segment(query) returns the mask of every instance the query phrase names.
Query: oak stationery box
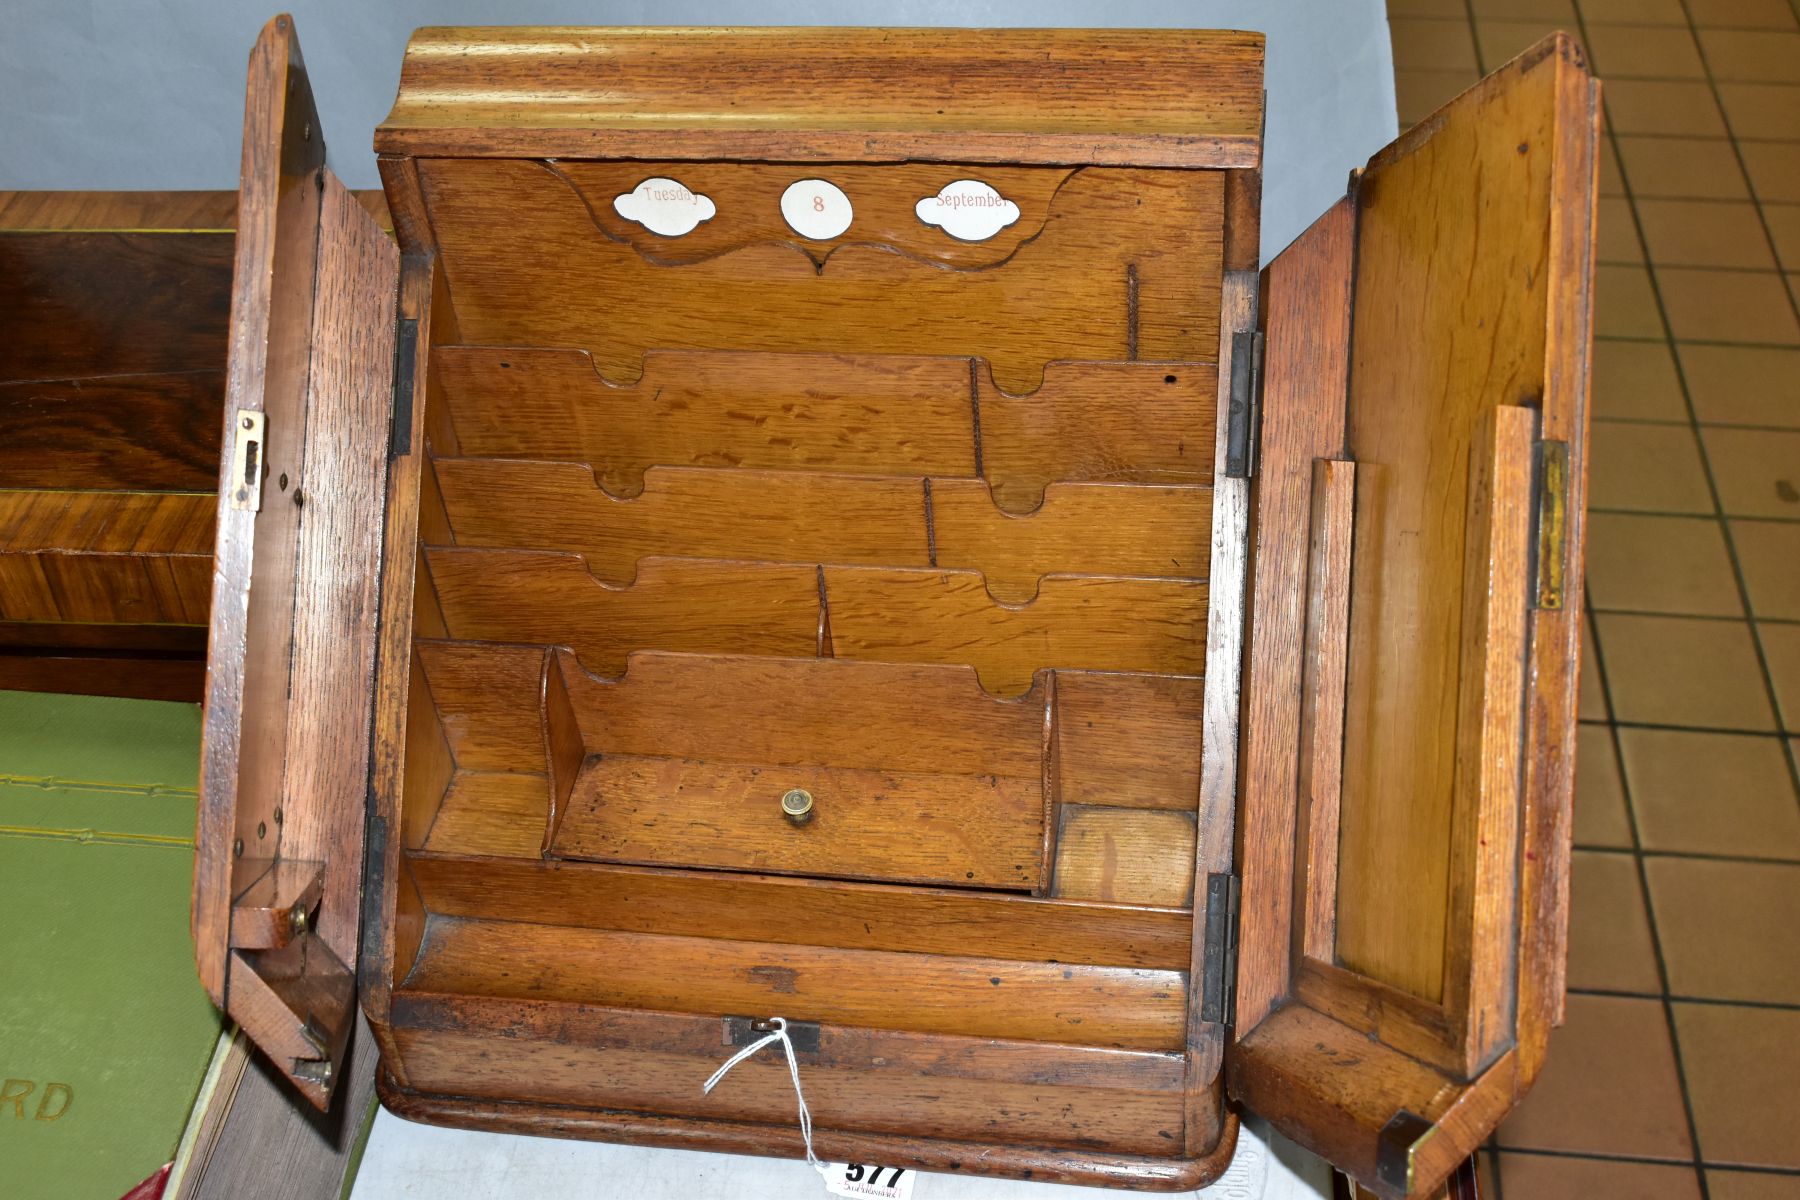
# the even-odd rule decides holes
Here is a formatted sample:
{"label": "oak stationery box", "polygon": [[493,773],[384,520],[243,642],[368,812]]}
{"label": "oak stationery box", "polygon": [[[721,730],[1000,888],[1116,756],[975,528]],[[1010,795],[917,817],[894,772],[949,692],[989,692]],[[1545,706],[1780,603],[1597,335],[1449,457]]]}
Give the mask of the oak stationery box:
{"label": "oak stationery box", "polygon": [[1597,89],[1568,39],[1546,40],[1372,159],[1340,202],[1258,276],[1262,39],[1233,32],[599,29],[420,30],[407,49],[396,105],[374,139],[396,236],[389,240],[331,174],[290,22],[277,17],[251,57],[232,309],[193,926],[205,986],[315,1104],[327,1103],[359,999],[381,1047],[383,1099],[399,1114],[453,1125],[793,1156],[802,1150],[787,1064],[765,1052],[703,1095],[701,1081],[775,1015],[789,1021],[823,1158],[1171,1190],[1209,1180],[1230,1158],[1237,1101],[1390,1198],[1427,1191],[1477,1146],[1535,1077],[1560,1014],[1579,609]]}

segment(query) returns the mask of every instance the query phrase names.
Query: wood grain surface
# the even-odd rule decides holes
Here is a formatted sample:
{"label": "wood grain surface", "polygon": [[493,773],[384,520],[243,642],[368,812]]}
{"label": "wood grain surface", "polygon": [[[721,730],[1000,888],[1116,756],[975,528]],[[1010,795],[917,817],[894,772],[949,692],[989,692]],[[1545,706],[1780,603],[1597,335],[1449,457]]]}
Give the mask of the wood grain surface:
{"label": "wood grain surface", "polygon": [[761,243],[686,265],[663,265],[604,235],[582,194],[547,164],[519,160],[423,159],[419,175],[465,341],[586,348],[605,377],[623,383],[640,377],[646,350],[715,349],[977,355],[989,359],[997,385],[1016,393],[1036,390],[1051,359],[1208,359],[1216,348],[1222,188],[1217,173],[1094,169],[1078,173],[1058,192],[1042,232],[1000,267],[962,271],[855,242],[839,248],[822,266],[791,244]]}
{"label": "wood grain surface", "polygon": [[827,566],[823,571],[834,654],[842,658],[969,664],[976,667],[984,687],[998,696],[1015,696],[1027,690],[1036,671],[1045,667],[1194,675],[1204,663],[1206,584],[1191,581],[1094,576],[1054,576],[1043,579],[1032,602],[1018,608],[995,601],[978,572]]}
{"label": "wood grain surface", "polygon": [[425,557],[450,636],[460,639],[570,646],[588,668],[612,676],[624,671],[627,655],[639,649],[806,657],[818,653],[821,618],[817,567],[807,565],[655,558],[642,561],[630,586],[611,589],[593,577],[581,556],[555,552],[433,548]]}
{"label": "wood grain surface", "polygon": [[940,567],[980,571],[996,600],[1029,604],[1046,575],[1078,573],[1202,580],[1211,494],[1205,487],[1134,484],[1051,483],[1038,509],[1019,517],[1000,510],[986,481],[735,469],[652,467],[644,473],[642,491],[626,500],[605,493],[590,468],[578,463],[438,458],[433,466],[455,542],[465,547],[520,547],[578,553],[596,578],[611,586],[629,585],[646,556],[879,566]]}
{"label": "wood grain surface", "polygon": [[206,623],[210,591],[215,498],[209,493],[0,490],[0,619],[11,621],[197,625]]}
{"label": "wood grain surface", "polygon": [[[1550,354],[1552,163],[1558,154],[1556,54],[1531,69],[1516,66],[1444,113],[1428,136],[1378,158],[1359,186],[1356,284],[1346,434],[1349,455],[1359,462],[1341,801],[1337,955],[1344,965],[1434,1001],[1443,997],[1447,944],[1447,922],[1457,753],[1471,446],[1484,415],[1496,404],[1542,406]],[[1522,554],[1510,569],[1526,572],[1530,557]]]}
{"label": "wood grain surface", "polygon": [[1049,362],[1040,388],[1017,396],[998,389],[986,364],[976,360],[910,355],[648,350],[636,382],[614,385],[600,375],[590,354],[573,348],[444,346],[433,350],[432,377],[441,386],[458,450],[435,444],[438,453],[501,458],[564,459],[589,463],[604,490],[620,498],[636,495],[650,466],[707,466],[986,478],[1003,510],[1020,515],[1036,509],[1051,481],[1199,484],[1211,482],[1216,370],[1211,362]]}
{"label": "wood grain surface", "polygon": [[[394,244],[323,165],[323,145],[290,20],[278,16],[265,27],[250,58],[226,404],[230,429],[240,409],[262,412],[266,425],[257,457],[268,473],[253,484],[261,503],[239,507],[229,487],[219,497],[194,896],[194,934],[202,983],[315,1105],[327,1105],[354,1017],[376,634],[375,621],[393,381],[394,309],[399,263]],[[308,934],[284,949],[225,952],[231,898],[278,860],[320,863],[325,874],[319,912]]]}
{"label": "wood grain surface", "polygon": [[1054,894],[1063,898],[1172,907],[1191,906],[1197,833],[1193,813],[1184,812],[1064,805],[1057,847]]}
{"label": "wood grain surface", "polygon": [[[1030,891],[1040,883],[1043,799],[1039,779],[975,777],[944,772],[901,772],[813,765],[759,765],[617,754],[601,756],[581,771],[550,853],[576,859]],[[813,797],[812,816],[797,827],[780,810],[781,797],[798,787]]]}
{"label": "wood grain surface", "polygon": [[503,857],[425,852],[410,854],[407,862],[430,911],[445,915],[620,930],[630,932],[756,940],[779,928],[788,943],[923,954],[963,954],[974,944],[996,958],[1180,970],[1186,965],[1189,915],[1179,909],[1027,897],[1014,894],[735,873],[727,874],[540,859],[533,848]]}
{"label": "wood grain surface", "polygon": [[[872,165],[832,163],[830,179],[849,196],[856,218],[849,229],[833,238],[803,238],[783,218],[780,205],[786,187],[816,171],[798,171],[790,164],[689,161],[558,162],[555,167],[581,194],[603,235],[635,247],[648,260],[665,263],[690,263],[759,242],[774,241],[792,244],[820,263],[840,246],[854,243],[886,247],[900,254],[962,268],[991,266],[1008,260],[1021,244],[1041,234],[1054,197],[1073,172],[1071,167],[1021,167],[986,164],[916,163]],[[985,182],[1020,209],[1012,223],[983,241],[963,241],[918,217],[917,202],[937,196],[946,185],[965,178]],[[687,234],[666,237],[620,215],[613,202],[650,178],[669,178],[711,201],[717,213]]]}
{"label": "wood grain surface", "polygon": [[[1270,335],[1270,396],[1316,359],[1350,384],[1341,434],[1332,397],[1268,414],[1261,519],[1296,531],[1306,520],[1312,458],[1352,458],[1356,462],[1340,829],[1293,858],[1298,760],[1280,734],[1283,712],[1331,714],[1318,696],[1302,701],[1304,649],[1332,643],[1332,611],[1262,629],[1262,589],[1298,597],[1305,540],[1265,535],[1258,544],[1258,631],[1253,642],[1238,1039],[1226,1074],[1233,1094],[1384,1198],[1430,1195],[1530,1087],[1561,1005],[1578,609],[1535,607],[1536,460],[1548,440],[1566,443],[1571,466],[1563,505],[1579,525],[1584,451],[1598,91],[1572,41],[1560,34],[1541,43],[1371,160],[1346,202],[1272,268]],[[1294,340],[1274,323],[1329,297],[1335,313],[1354,278],[1349,332]],[[1580,546],[1550,542],[1565,571],[1577,569]],[[1410,1133],[1389,1125],[1399,1110],[1424,1118]]]}
{"label": "wood grain surface", "polygon": [[1107,162],[1167,166],[1251,167],[1260,162],[1263,39],[1260,34],[1185,30],[662,28],[608,28],[420,29],[408,45],[396,105],[375,133],[377,153],[420,155],[881,161],[920,159],[956,162],[1055,163]]}
{"label": "wood grain surface", "polygon": [[533,998],[697,1014],[780,1013],[793,1019],[901,1030],[1162,1050],[1180,1046],[1185,972],[1000,960],[978,956],[920,955],[719,939],[665,936],[433,917],[422,955],[405,989],[508,998]]}

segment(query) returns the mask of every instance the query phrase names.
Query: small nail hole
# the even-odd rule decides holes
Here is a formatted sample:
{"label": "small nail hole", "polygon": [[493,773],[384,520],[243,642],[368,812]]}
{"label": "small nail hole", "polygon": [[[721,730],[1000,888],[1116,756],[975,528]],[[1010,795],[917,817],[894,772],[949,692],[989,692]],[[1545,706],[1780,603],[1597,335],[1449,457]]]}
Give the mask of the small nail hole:
{"label": "small nail hole", "polygon": [[1164,384],[1174,384],[1178,382],[1178,377],[1173,374],[1164,375]]}

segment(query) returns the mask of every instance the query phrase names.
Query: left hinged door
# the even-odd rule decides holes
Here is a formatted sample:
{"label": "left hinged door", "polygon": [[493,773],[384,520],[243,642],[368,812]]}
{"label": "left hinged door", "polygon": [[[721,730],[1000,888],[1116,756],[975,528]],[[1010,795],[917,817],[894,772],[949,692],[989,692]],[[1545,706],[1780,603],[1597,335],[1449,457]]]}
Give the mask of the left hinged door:
{"label": "left hinged door", "polygon": [[199,974],[210,995],[316,1106],[327,1106],[354,1020],[380,553],[391,407],[398,250],[325,164],[325,147],[292,20],[284,14],[266,24],[250,56],[230,328],[194,889],[193,930]]}

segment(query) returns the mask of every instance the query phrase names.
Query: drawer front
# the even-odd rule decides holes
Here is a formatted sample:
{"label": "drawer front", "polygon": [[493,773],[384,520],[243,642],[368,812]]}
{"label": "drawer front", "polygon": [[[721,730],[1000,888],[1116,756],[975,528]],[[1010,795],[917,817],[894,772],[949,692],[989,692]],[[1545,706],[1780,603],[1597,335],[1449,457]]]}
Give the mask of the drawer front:
{"label": "drawer front", "polygon": [[627,863],[715,867],[752,871],[1008,889],[1035,889],[1042,879],[1043,795],[1038,780],[873,771],[812,766],[773,767],[637,756],[598,756],[586,765],[577,780],[550,852],[566,858]]}
{"label": "drawer front", "polygon": [[772,659],[666,655],[635,655],[622,683],[599,682],[567,651],[547,661],[545,708],[556,806],[550,817],[547,853],[562,858],[1034,891],[1046,877],[1044,736],[1049,708],[1047,681],[1017,701],[996,701],[982,693],[967,669],[855,663],[832,659]]}

